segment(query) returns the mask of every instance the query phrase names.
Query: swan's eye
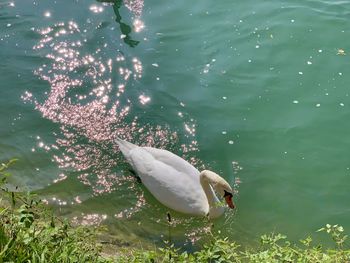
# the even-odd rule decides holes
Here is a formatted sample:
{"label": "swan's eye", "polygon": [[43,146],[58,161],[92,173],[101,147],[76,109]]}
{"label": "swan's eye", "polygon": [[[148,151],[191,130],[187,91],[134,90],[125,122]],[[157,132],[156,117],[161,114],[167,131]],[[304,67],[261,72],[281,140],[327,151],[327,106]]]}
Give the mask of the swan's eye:
{"label": "swan's eye", "polygon": [[228,196],[232,198],[233,197],[232,193],[228,192],[225,190],[224,191],[224,197],[223,195],[224,198]]}

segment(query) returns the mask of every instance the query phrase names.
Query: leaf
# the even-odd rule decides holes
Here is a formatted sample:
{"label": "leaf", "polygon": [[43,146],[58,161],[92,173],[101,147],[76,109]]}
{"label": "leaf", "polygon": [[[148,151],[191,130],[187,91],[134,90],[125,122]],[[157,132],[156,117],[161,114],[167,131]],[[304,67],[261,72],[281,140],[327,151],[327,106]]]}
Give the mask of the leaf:
{"label": "leaf", "polygon": [[50,227],[54,228],[55,226],[54,218],[55,217],[51,216]]}
{"label": "leaf", "polygon": [[14,192],[11,192],[11,198],[12,206],[14,207],[16,205],[16,201],[15,194]]}
{"label": "leaf", "polygon": [[[8,209],[8,207],[4,208],[0,208],[0,215],[4,214]],[[1,200],[0,199],[0,201],[1,201]]]}
{"label": "leaf", "polygon": [[0,259],[2,259],[2,258],[5,254],[7,250],[11,247],[14,241],[14,237],[12,237],[5,246],[2,250],[0,254]]}

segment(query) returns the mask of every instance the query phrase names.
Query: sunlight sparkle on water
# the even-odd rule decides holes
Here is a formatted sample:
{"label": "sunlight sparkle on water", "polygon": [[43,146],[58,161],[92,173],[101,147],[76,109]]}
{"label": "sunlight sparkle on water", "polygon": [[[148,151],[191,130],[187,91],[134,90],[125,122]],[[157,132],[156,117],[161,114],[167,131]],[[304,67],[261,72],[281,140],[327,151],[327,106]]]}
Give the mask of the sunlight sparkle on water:
{"label": "sunlight sparkle on water", "polygon": [[105,9],[101,6],[96,5],[92,5],[89,7],[90,11],[92,11],[94,13],[102,13],[104,10]]}
{"label": "sunlight sparkle on water", "polygon": [[67,177],[65,174],[62,173],[57,176],[59,177],[52,182],[56,183],[62,181],[68,178]]}
{"label": "sunlight sparkle on water", "polygon": [[47,10],[44,14],[45,17],[51,17],[51,13],[48,11]]}
{"label": "sunlight sparkle on water", "polygon": [[144,1],[142,0],[125,0],[124,2],[125,6],[137,16],[140,16],[142,12],[144,4]]}
{"label": "sunlight sparkle on water", "polygon": [[103,221],[107,219],[107,215],[105,214],[101,214],[93,213],[91,214],[82,214],[82,216],[80,217],[74,217],[73,219],[73,223],[82,225],[89,226],[95,225],[96,226],[100,225]]}
{"label": "sunlight sparkle on water", "polygon": [[140,60],[136,58],[133,58],[134,69],[136,73],[135,75],[134,73],[134,77],[136,78],[140,78],[142,77],[142,73],[143,69],[142,64]]}
{"label": "sunlight sparkle on water", "polygon": [[[116,136],[144,145],[170,149],[178,140],[178,135],[167,126],[147,124],[139,124],[138,116],[133,115],[133,104],[138,103],[145,105],[151,101],[151,97],[142,93],[132,97],[128,97],[126,92],[132,81],[143,77],[143,64],[138,57],[126,57],[117,50],[112,50],[108,47],[114,45],[107,42],[94,50],[84,48],[87,42],[81,32],[87,32],[90,28],[82,28],[74,21],[56,23],[51,26],[40,29],[33,29],[40,37],[33,49],[45,54],[47,61],[36,69],[34,73],[49,86],[49,91],[33,95],[29,90],[22,95],[22,99],[33,104],[43,117],[58,125],[59,129],[55,135],[57,140],[51,145],[46,143],[38,136],[39,148],[45,150],[62,171],[53,182],[57,183],[64,180],[69,176],[66,170],[73,171],[78,180],[83,184],[91,188],[93,195],[115,192],[126,187],[132,190],[133,196],[138,198],[133,206],[116,212],[116,217],[124,217],[128,218],[144,208],[146,204],[142,190],[135,186],[133,178],[120,176],[121,171],[115,172],[121,157],[114,142]],[[188,120],[183,114],[186,137],[190,142],[181,144],[181,151],[184,157],[199,168],[203,164],[190,153],[198,151],[198,144],[195,138],[195,124],[193,119]],[[103,215],[91,214],[76,218],[77,222],[85,224],[97,224],[104,219]],[[79,196],[68,202],[75,204],[83,202]],[[59,205],[64,205],[68,203],[57,199],[55,202]],[[118,76],[113,80],[113,73]],[[91,8],[93,12],[100,9]],[[181,101],[180,106],[186,107]],[[38,98],[44,95],[44,100]],[[88,23],[87,26],[94,27]]]}
{"label": "sunlight sparkle on water", "polygon": [[143,105],[144,105],[151,101],[151,98],[149,97],[144,95],[140,95],[139,98],[140,103]]}
{"label": "sunlight sparkle on water", "polygon": [[[37,52],[46,59],[34,72],[36,76],[47,84],[47,89],[41,93],[37,90],[26,91],[22,96],[23,101],[33,104],[43,117],[53,123],[58,127],[54,134],[56,140],[51,144],[37,136],[35,152],[45,151],[60,170],[59,175],[51,183],[66,184],[68,177],[73,176],[82,184],[89,188],[92,196],[96,196],[108,193],[112,193],[117,196],[121,194],[127,199],[124,189],[128,189],[132,203],[126,202],[127,207],[119,208],[112,212],[115,218],[130,218],[150,206],[144,197],[144,190],[137,185],[133,177],[128,176],[122,167],[125,163],[115,142],[116,136],[144,146],[152,146],[163,149],[173,150],[199,169],[204,169],[204,164],[194,155],[199,150],[196,138],[196,122],[187,115],[184,102],[178,102],[182,109],[180,114],[183,122],[183,131],[181,131],[181,145],[179,145],[179,136],[173,127],[144,122],[137,114],[134,109],[137,104],[145,105],[151,102],[151,94],[141,91],[134,94],[130,91],[144,74],[143,64],[137,56],[128,56],[116,49],[110,49],[116,44],[103,38],[103,43],[94,49],[85,34],[97,28],[92,22],[87,23],[82,27],[74,21],[52,23],[50,26],[38,29],[32,28],[32,31],[38,35],[38,40],[33,47],[33,52]],[[75,223],[97,225],[106,220],[107,215],[91,213],[75,217]],[[61,206],[71,206],[83,203],[91,197],[76,195],[67,200],[49,199],[50,203]],[[143,22],[135,16],[135,26],[141,31],[144,27]],[[96,5],[89,8],[91,12],[98,13],[104,11]],[[126,1],[133,2],[138,8],[143,6],[143,1]],[[158,63],[153,63],[153,67],[159,67]],[[214,59],[209,63],[215,63]]]}
{"label": "sunlight sparkle on water", "polygon": [[144,29],[145,25],[144,24],[141,20],[137,19],[135,19],[133,23],[134,28],[135,32],[140,32]]}

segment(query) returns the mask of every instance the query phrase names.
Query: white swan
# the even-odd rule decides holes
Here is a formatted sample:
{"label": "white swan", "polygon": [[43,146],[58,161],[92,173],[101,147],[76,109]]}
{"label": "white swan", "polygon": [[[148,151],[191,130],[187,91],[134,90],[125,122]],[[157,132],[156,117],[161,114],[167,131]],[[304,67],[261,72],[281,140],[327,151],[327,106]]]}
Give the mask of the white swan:
{"label": "white swan", "polygon": [[225,199],[228,206],[233,209],[234,205],[232,200],[233,192],[229,184],[221,177],[215,173],[208,170],[200,172],[193,166],[183,159],[169,151],[150,147],[140,147],[117,137],[116,141],[119,146],[121,151],[126,159],[141,179],[142,182],[158,201],[164,205],[176,211],[188,214],[200,216],[207,216],[211,218],[216,218],[220,216],[224,213],[225,208],[220,205],[220,201],[215,194],[214,190]]}

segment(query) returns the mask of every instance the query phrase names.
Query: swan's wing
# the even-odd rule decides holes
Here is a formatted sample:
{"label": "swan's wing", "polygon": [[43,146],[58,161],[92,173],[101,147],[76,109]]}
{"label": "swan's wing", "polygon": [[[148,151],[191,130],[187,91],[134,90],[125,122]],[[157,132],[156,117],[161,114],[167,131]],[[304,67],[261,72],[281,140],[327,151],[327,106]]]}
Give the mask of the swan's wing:
{"label": "swan's wing", "polygon": [[148,152],[157,160],[172,167],[182,173],[184,173],[194,177],[195,178],[199,177],[199,171],[193,166],[185,160],[178,156],[166,150],[154,148],[152,147],[143,147],[143,149],[144,149]]}
{"label": "swan's wing", "polygon": [[121,151],[123,155],[127,160],[129,163],[131,162],[130,157],[130,153],[132,149],[138,148],[138,146],[131,143],[127,141],[123,140],[117,137],[116,142],[118,144],[119,148]]}
{"label": "swan's wing", "polygon": [[[143,183],[156,199],[168,207],[180,212],[198,215],[204,215],[208,213],[209,209],[208,201],[199,180],[198,172],[195,168],[179,157],[167,151],[162,150],[156,151],[140,147],[132,150],[130,153],[131,164],[140,177]],[[193,169],[187,166],[190,165]],[[184,172],[191,172],[188,174]]]}

